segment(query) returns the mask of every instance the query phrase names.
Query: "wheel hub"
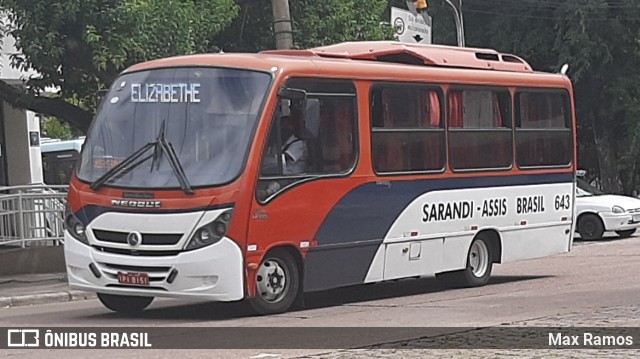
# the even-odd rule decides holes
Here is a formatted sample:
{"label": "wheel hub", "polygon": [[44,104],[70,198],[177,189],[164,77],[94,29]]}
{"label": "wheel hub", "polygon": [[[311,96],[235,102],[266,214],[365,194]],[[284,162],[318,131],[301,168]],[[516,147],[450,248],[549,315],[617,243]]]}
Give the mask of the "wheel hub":
{"label": "wheel hub", "polygon": [[274,289],[278,289],[282,287],[282,282],[284,277],[277,272],[277,270],[273,270],[275,271],[269,275],[269,280],[270,286]]}
{"label": "wheel hub", "polygon": [[586,222],[584,226],[585,233],[589,235],[594,235],[595,231],[595,226],[590,222]]}
{"label": "wheel hub", "polygon": [[258,271],[256,279],[256,283],[258,295],[268,302],[278,302],[286,295],[288,288],[287,273],[282,265],[277,260],[269,259],[263,262]]}
{"label": "wheel hub", "polygon": [[488,249],[486,245],[483,241],[477,240],[473,244],[470,250],[469,257],[469,264],[472,272],[474,276],[479,278],[485,275],[489,265],[489,254]]}

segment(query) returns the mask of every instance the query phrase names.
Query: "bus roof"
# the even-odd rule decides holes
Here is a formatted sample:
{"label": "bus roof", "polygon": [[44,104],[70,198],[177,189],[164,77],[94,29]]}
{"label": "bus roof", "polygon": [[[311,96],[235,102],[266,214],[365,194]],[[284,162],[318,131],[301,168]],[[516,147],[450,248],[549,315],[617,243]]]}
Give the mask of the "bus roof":
{"label": "bus roof", "polygon": [[[513,83],[522,83],[524,79],[532,86],[552,84],[565,87],[570,86],[570,82],[566,76],[558,74],[535,73],[527,62],[516,56],[502,53],[491,49],[465,48],[437,45],[410,44],[391,41],[370,41],[368,42],[348,42],[305,50],[268,50],[256,54],[236,53],[187,55],[156,60],[134,65],[124,72],[131,72],[155,68],[185,66],[219,66],[267,71],[280,71],[303,74],[316,73],[348,78],[401,80],[422,78],[422,74],[428,72],[430,81],[448,81],[454,76],[452,70],[468,69],[465,75],[457,71],[455,76],[461,76],[461,82],[469,82],[476,81],[480,83],[499,81],[504,84]],[[442,73],[442,77],[432,76]]]}
{"label": "bus roof", "polygon": [[[323,57],[386,62],[416,65],[467,68],[520,72],[533,72],[528,63],[516,56],[508,54],[503,54],[491,49],[485,49],[436,45],[410,44],[392,41],[370,41],[368,42],[347,42],[306,50],[315,55]],[[297,51],[272,50],[261,52],[265,54],[286,54],[295,55]]]}
{"label": "bus roof", "polygon": [[61,141],[61,140],[43,140],[41,144],[41,152],[43,153],[75,150],[80,152],[82,146],[85,140],[85,137],[81,137],[77,139]]}

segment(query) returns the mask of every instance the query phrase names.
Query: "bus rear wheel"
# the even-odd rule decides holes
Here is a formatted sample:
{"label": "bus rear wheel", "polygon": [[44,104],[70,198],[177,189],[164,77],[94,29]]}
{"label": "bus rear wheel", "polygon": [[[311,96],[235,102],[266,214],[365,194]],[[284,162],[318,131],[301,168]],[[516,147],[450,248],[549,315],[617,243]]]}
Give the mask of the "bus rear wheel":
{"label": "bus rear wheel", "polygon": [[487,239],[479,235],[472,242],[467,256],[466,267],[464,270],[441,273],[436,275],[439,282],[443,285],[449,287],[474,287],[486,285],[490,277],[493,263],[492,258],[491,248]]}
{"label": "bus rear wheel", "polygon": [[256,275],[256,295],[249,300],[251,305],[257,313],[264,315],[280,313],[287,311],[293,304],[298,294],[300,286],[300,275],[296,262],[290,253],[285,250],[277,250],[268,253],[263,260]]}
{"label": "bus rear wheel", "polygon": [[99,293],[97,295],[102,304],[109,309],[116,312],[124,314],[133,314],[141,312],[151,304],[155,297],[128,296]]}

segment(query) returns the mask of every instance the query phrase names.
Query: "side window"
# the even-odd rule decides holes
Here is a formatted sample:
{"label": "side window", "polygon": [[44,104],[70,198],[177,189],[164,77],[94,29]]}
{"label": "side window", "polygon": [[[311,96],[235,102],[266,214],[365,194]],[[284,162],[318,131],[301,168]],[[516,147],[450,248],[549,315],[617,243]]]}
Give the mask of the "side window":
{"label": "side window", "polygon": [[513,157],[513,140],[511,110],[511,97],[507,89],[488,89],[474,88],[472,89],[452,89],[448,95],[449,160],[449,164],[453,170],[492,169],[503,169],[512,167]]}
{"label": "side window", "polygon": [[78,156],[78,152],[74,151],[56,151],[58,152],[43,153],[42,157],[43,169],[43,179],[46,184],[53,185],[65,185],[69,184]]}
{"label": "side window", "polygon": [[396,84],[381,84],[373,87],[371,94],[372,160],[375,172],[380,173],[409,172],[440,171],[444,169],[445,155],[444,149],[445,135],[442,118],[441,93],[438,88],[409,84],[404,85]]}
{"label": "side window", "polygon": [[262,159],[257,197],[262,202],[294,184],[312,177],[322,176],[341,175],[348,173],[355,166],[357,147],[356,108],[355,87],[351,82],[313,79],[293,79],[287,82],[286,87],[306,92],[306,99],[281,99],[273,118]]}
{"label": "side window", "polygon": [[44,183],[49,184],[55,184],[52,175],[52,157],[50,154],[42,153],[42,161],[43,175],[43,179]]}
{"label": "side window", "polygon": [[516,94],[516,142],[517,164],[521,167],[535,167],[568,166],[573,161],[572,152],[573,141],[569,98],[566,92],[556,91],[521,91]]}

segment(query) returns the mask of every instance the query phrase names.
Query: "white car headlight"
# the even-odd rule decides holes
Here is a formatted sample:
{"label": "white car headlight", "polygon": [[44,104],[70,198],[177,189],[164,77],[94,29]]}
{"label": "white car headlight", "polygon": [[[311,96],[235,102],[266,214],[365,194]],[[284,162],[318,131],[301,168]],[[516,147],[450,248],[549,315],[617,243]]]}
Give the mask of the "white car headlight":
{"label": "white car headlight", "polygon": [[625,213],[625,212],[624,208],[623,208],[619,206],[613,206],[612,208],[612,212],[618,214]]}

